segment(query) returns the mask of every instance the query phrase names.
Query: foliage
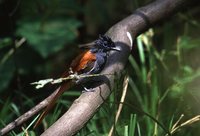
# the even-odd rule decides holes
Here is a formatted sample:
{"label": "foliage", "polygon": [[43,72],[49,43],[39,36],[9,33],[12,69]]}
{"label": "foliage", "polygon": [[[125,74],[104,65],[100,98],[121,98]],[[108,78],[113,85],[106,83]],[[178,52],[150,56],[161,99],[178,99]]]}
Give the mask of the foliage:
{"label": "foliage", "polygon": [[16,34],[20,36],[25,37],[32,48],[33,48],[44,58],[49,56],[49,55],[59,51],[60,50],[64,48],[65,44],[68,44],[74,40],[77,36],[77,26],[78,28],[80,26],[80,22],[76,20],[72,19],[65,20],[63,19],[57,19],[55,20],[49,20],[42,24],[38,21],[22,22],[20,24],[17,30],[16,29]]}
{"label": "foliage", "polygon": [[[28,84],[40,79],[56,77],[66,69],[66,65],[77,52],[77,46],[73,46],[79,43],[84,43],[95,39],[99,33],[103,33],[111,26],[118,21],[132,13],[135,9],[149,2],[148,0],[138,1],[121,1],[117,2],[113,0],[103,2],[99,0],[87,1],[61,0],[45,1],[29,1],[9,2],[4,0],[0,2],[0,6],[8,6],[8,10],[0,9],[0,14],[3,13],[11,15],[3,20],[5,28],[0,30],[0,110],[0,128],[16,118],[35,105],[50,93],[53,87],[43,89],[36,91]],[[115,125],[113,133],[117,136],[138,136],[145,135],[149,136],[153,135],[157,136],[164,135],[174,130],[176,122],[180,119],[178,125],[183,123],[188,120],[198,115],[200,111],[199,108],[200,101],[199,84],[200,77],[199,56],[200,48],[199,31],[200,21],[196,17],[200,10],[194,7],[186,12],[180,13],[169,20],[152,28],[138,37],[134,46],[136,47],[129,59],[129,61],[124,73],[128,75],[129,79],[128,90],[118,122]],[[100,136],[108,134],[114,122],[122,91],[121,79],[118,80],[116,87],[110,97],[83,129],[76,136],[91,135]],[[40,129],[33,130],[31,126],[33,122],[34,118],[23,125],[23,129],[17,128],[8,135],[37,135],[52,124],[70,105],[72,101],[80,95],[79,91],[73,89],[64,94],[55,107],[53,112],[48,115],[44,120]],[[194,136],[200,134],[199,122],[195,122],[179,128],[179,131],[173,132],[175,136]]]}

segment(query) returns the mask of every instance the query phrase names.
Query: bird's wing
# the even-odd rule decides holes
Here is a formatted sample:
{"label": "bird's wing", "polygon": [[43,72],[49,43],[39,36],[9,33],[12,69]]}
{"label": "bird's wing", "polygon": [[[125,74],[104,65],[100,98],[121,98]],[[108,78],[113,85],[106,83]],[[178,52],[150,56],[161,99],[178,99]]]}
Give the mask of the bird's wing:
{"label": "bird's wing", "polygon": [[90,66],[87,64],[90,64],[96,60],[96,56],[95,54],[90,52],[90,50],[87,50],[85,51],[77,57],[77,58],[73,60],[71,64],[71,69],[72,67],[73,72],[77,72],[79,74],[83,74],[80,72],[86,71],[83,69],[89,68],[86,66]]}

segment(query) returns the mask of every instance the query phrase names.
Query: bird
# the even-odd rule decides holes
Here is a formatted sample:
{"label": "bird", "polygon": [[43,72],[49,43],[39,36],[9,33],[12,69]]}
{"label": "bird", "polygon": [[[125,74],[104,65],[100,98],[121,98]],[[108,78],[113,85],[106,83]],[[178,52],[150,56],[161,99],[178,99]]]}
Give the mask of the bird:
{"label": "bird", "polygon": [[[109,55],[109,51],[113,50],[118,51],[120,51],[120,48],[115,46],[115,44],[108,35],[99,35],[99,37],[93,44],[85,45],[79,47],[85,49],[76,57],[72,61],[68,71],[64,72],[61,77],[64,78],[69,76],[72,74],[82,75],[86,75],[97,74],[101,72],[104,67],[106,62]],[[68,80],[68,81],[62,83],[56,90],[57,93],[55,95],[46,107],[44,111],[42,113],[39,118],[36,122],[33,128],[35,128],[40,124],[43,119],[52,108],[54,105],[56,101],[63,93],[74,85],[77,84],[81,84],[82,79],[78,79],[77,81]],[[88,89],[84,87],[85,91],[89,92],[92,89]]]}

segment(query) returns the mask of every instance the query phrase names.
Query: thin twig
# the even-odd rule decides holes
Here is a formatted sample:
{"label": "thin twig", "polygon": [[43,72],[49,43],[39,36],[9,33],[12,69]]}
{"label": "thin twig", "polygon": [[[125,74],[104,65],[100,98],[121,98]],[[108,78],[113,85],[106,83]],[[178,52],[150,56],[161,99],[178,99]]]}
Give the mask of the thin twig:
{"label": "thin twig", "polygon": [[[12,56],[15,50],[13,47],[12,49],[10,49],[6,55],[4,55],[0,62],[0,64],[2,64],[6,62],[6,59],[7,61],[9,57]],[[22,38],[18,41],[15,41],[15,47],[16,49],[23,45],[23,44],[26,40],[24,37]]]}
{"label": "thin twig", "polygon": [[172,128],[173,131],[177,126],[181,120],[184,116],[184,114],[181,114],[180,118],[176,121]]}
{"label": "thin twig", "polygon": [[52,78],[40,80],[29,84],[34,85],[36,85],[36,87],[34,88],[38,89],[43,88],[46,84],[50,84],[49,83],[53,85],[54,84],[59,84],[64,82],[68,80],[78,80],[82,78],[97,77],[97,76],[108,75],[115,75],[113,74],[94,74],[88,75],[84,74],[78,75],[75,73],[76,74],[71,74],[68,76],[64,78],[52,79]]}
{"label": "thin twig", "polygon": [[171,134],[175,134],[173,133],[177,132],[177,130],[181,129],[183,127],[188,126],[200,121],[200,115],[198,115],[182,123],[173,129],[171,130]]}

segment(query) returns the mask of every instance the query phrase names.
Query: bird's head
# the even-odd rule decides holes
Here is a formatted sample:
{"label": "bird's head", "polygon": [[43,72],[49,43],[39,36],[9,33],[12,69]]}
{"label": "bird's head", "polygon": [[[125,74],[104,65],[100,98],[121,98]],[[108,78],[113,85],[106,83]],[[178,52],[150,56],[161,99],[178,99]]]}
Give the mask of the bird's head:
{"label": "bird's head", "polygon": [[99,37],[95,42],[95,48],[96,48],[103,51],[108,51],[113,50],[120,51],[120,49],[116,47],[114,43],[111,39],[111,38],[105,35],[99,35]]}

